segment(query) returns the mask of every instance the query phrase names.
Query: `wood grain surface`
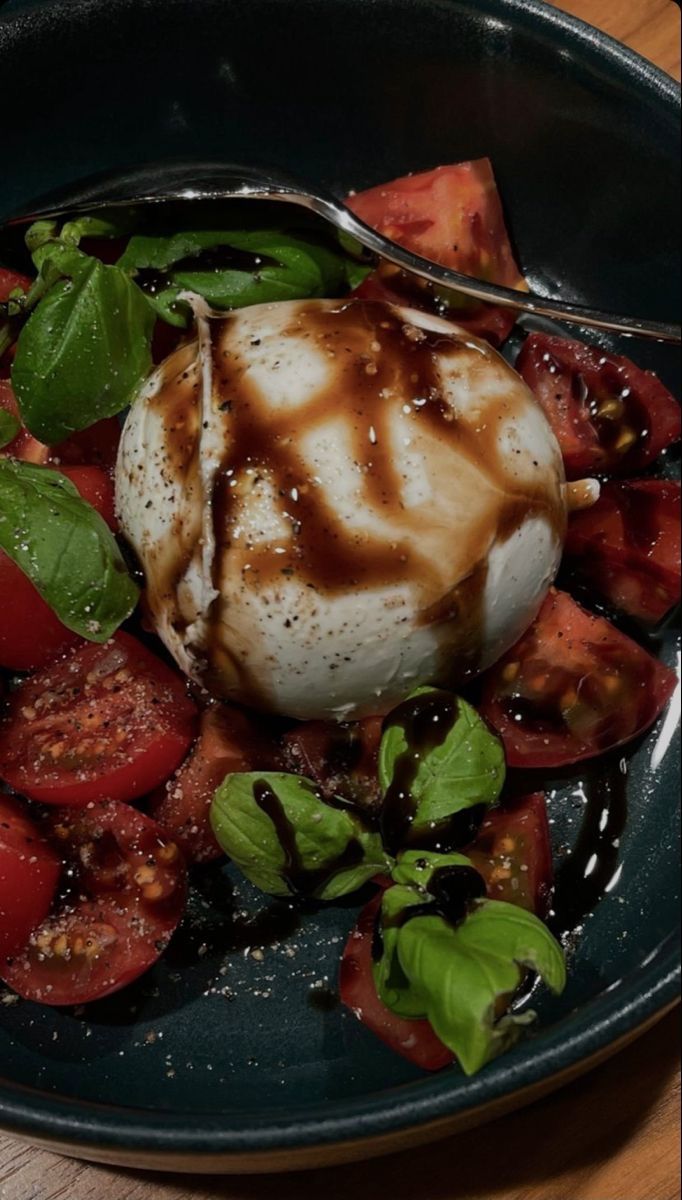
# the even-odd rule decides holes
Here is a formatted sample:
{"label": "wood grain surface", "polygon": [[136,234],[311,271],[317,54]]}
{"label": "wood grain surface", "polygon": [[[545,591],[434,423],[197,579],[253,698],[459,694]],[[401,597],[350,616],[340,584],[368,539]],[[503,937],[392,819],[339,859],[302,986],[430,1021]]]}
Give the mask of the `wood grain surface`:
{"label": "wood grain surface", "polygon": [[[532,1107],[484,1127],[433,1146],[369,1163],[288,1176],[243,1179],[146,1175],[85,1164],[40,1151],[0,1135],[0,1200],[271,1200],[303,1200],[317,1196],[327,1200],[372,1200],[383,1195],[395,1200],[677,1200],[680,1195],[680,1021],[675,1012],[637,1042],[586,1077]],[[560,6],[616,36],[680,79],[680,9],[672,0],[564,0]]]}

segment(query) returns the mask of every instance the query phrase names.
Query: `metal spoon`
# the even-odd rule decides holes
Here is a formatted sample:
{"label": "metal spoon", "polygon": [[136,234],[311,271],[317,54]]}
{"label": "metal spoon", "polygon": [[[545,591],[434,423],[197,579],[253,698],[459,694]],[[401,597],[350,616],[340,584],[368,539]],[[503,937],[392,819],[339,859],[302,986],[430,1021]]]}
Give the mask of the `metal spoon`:
{"label": "metal spoon", "polygon": [[609,314],[569,302],[556,300],[475,279],[421,257],[386,238],[356,217],[346,205],[329,195],[280,174],[249,167],[217,163],[153,164],[112,177],[91,179],[41,198],[29,213],[19,214],[6,224],[13,225],[80,212],[92,212],[98,209],[173,201],[246,199],[276,201],[297,205],[316,214],[353,238],[365,248],[396,266],[441,288],[518,311],[593,328],[675,344],[682,343],[682,329],[680,325]]}

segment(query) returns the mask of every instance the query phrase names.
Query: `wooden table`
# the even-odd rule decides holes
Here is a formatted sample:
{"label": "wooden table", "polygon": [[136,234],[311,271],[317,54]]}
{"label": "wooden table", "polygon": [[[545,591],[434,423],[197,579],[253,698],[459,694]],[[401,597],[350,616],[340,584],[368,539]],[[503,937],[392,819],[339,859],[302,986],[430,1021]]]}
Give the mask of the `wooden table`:
{"label": "wooden table", "polygon": [[[139,1174],[92,1166],[51,1155],[0,1136],[0,1200],[271,1200],[297,1200],[320,1195],[326,1200],[367,1199],[385,1195],[394,1200],[675,1200],[679,1196],[680,1162],[680,1034],[678,1013],[674,1013],[616,1058],[564,1090],[527,1109],[477,1130],[428,1148],[370,1163],[301,1175],[255,1179],[189,1178]],[[562,0],[561,6],[629,44],[680,79],[680,11],[671,0]]]}

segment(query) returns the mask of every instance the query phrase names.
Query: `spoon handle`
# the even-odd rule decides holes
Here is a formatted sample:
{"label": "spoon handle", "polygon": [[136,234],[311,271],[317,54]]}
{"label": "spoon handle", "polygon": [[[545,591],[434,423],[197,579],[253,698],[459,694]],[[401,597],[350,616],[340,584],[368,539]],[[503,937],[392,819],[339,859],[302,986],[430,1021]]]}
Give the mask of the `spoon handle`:
{"label": "spoon handle", "polygon": [[15,217],[8,225],[24,224],[39,218],[49,218],[76,212],[91,212],[97,209],[174,201],[251,199],[289,203],[311,211],[353,238],[365,248],[403,270],[447,290],[513,310],[591,328],[678,345],[682,342],[682,329],[679,324],[649,321],[635,317],[614,315],[577,304],[505,287],[473,278],[419,256],[391,241],[359,219],[344,203],[314,187],[307,186],[278,172],[224,163],[151,164],[117,176],[86,181],[46,197],[29,214]]}

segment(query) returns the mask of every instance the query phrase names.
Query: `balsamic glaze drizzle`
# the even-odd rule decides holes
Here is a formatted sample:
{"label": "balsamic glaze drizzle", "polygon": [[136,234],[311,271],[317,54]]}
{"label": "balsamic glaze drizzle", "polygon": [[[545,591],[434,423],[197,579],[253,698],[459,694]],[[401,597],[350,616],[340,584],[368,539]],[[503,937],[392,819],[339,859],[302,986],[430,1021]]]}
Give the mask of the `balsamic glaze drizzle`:
{"label": "balsamic glaze drizzle", "polygon": [[400,726],[404,731],[407,747],[395,762],[393,778],[385,796],[380,817],[380,828],[385,847],[392,855],[408,847],[449,852],[472,841],[485,813],[485,805],[481,804],[455,813],[425,829],[414,829],[417,803],[412,791],[424,755],[443,745],[457,720],[459,709],[457,697],[446,691],[433,691],[408,699],[389,714],[384,726],[385,730]]}
{"label": "balsamic glaze drizzle", "polygon": [[486,897],[487,891],[485,880],[474,867],[449,865],[438,868],[432,873],[428,885],[428,898],[423,903],[405,907],[393,918],[381,924],[381,909],[377,914],[372,943],[372,956],[374,961],[380,961],[384,950],[383,929],[404,927],[408,922],[420,917],[441,916],[451,927],[456,928],[467,918],[475,902]]}
{"label": "balsamic glaze drizzle", "polygon": [[580,786],[587,803],[581,829],[573,850],[557,871],[553,906],[548,924],[556,937],[564,937],[577,929],[585,917],[593,911],[612,885],[618,870],[620,855],[620,842],[627,823],[627,774],[622,759],[616,762],[612,759],[594,765],[583,778]]}
{"label": "balsamic glaze drizzle", "polygon": [[309,868],[305,866],[297,844],[295,828],[289,819],[280,799],[267,782],[261,779],[253,784],[253,794],[256,804],[271,820],[285,854],[285,861],[282,871],[283,877],[293,895],[310,896],[329,879],[342,870],[358,865],[363,859],[364,853],[362,845],[356,838],[351,838],[342,852],[333,860],[317,868]]}

